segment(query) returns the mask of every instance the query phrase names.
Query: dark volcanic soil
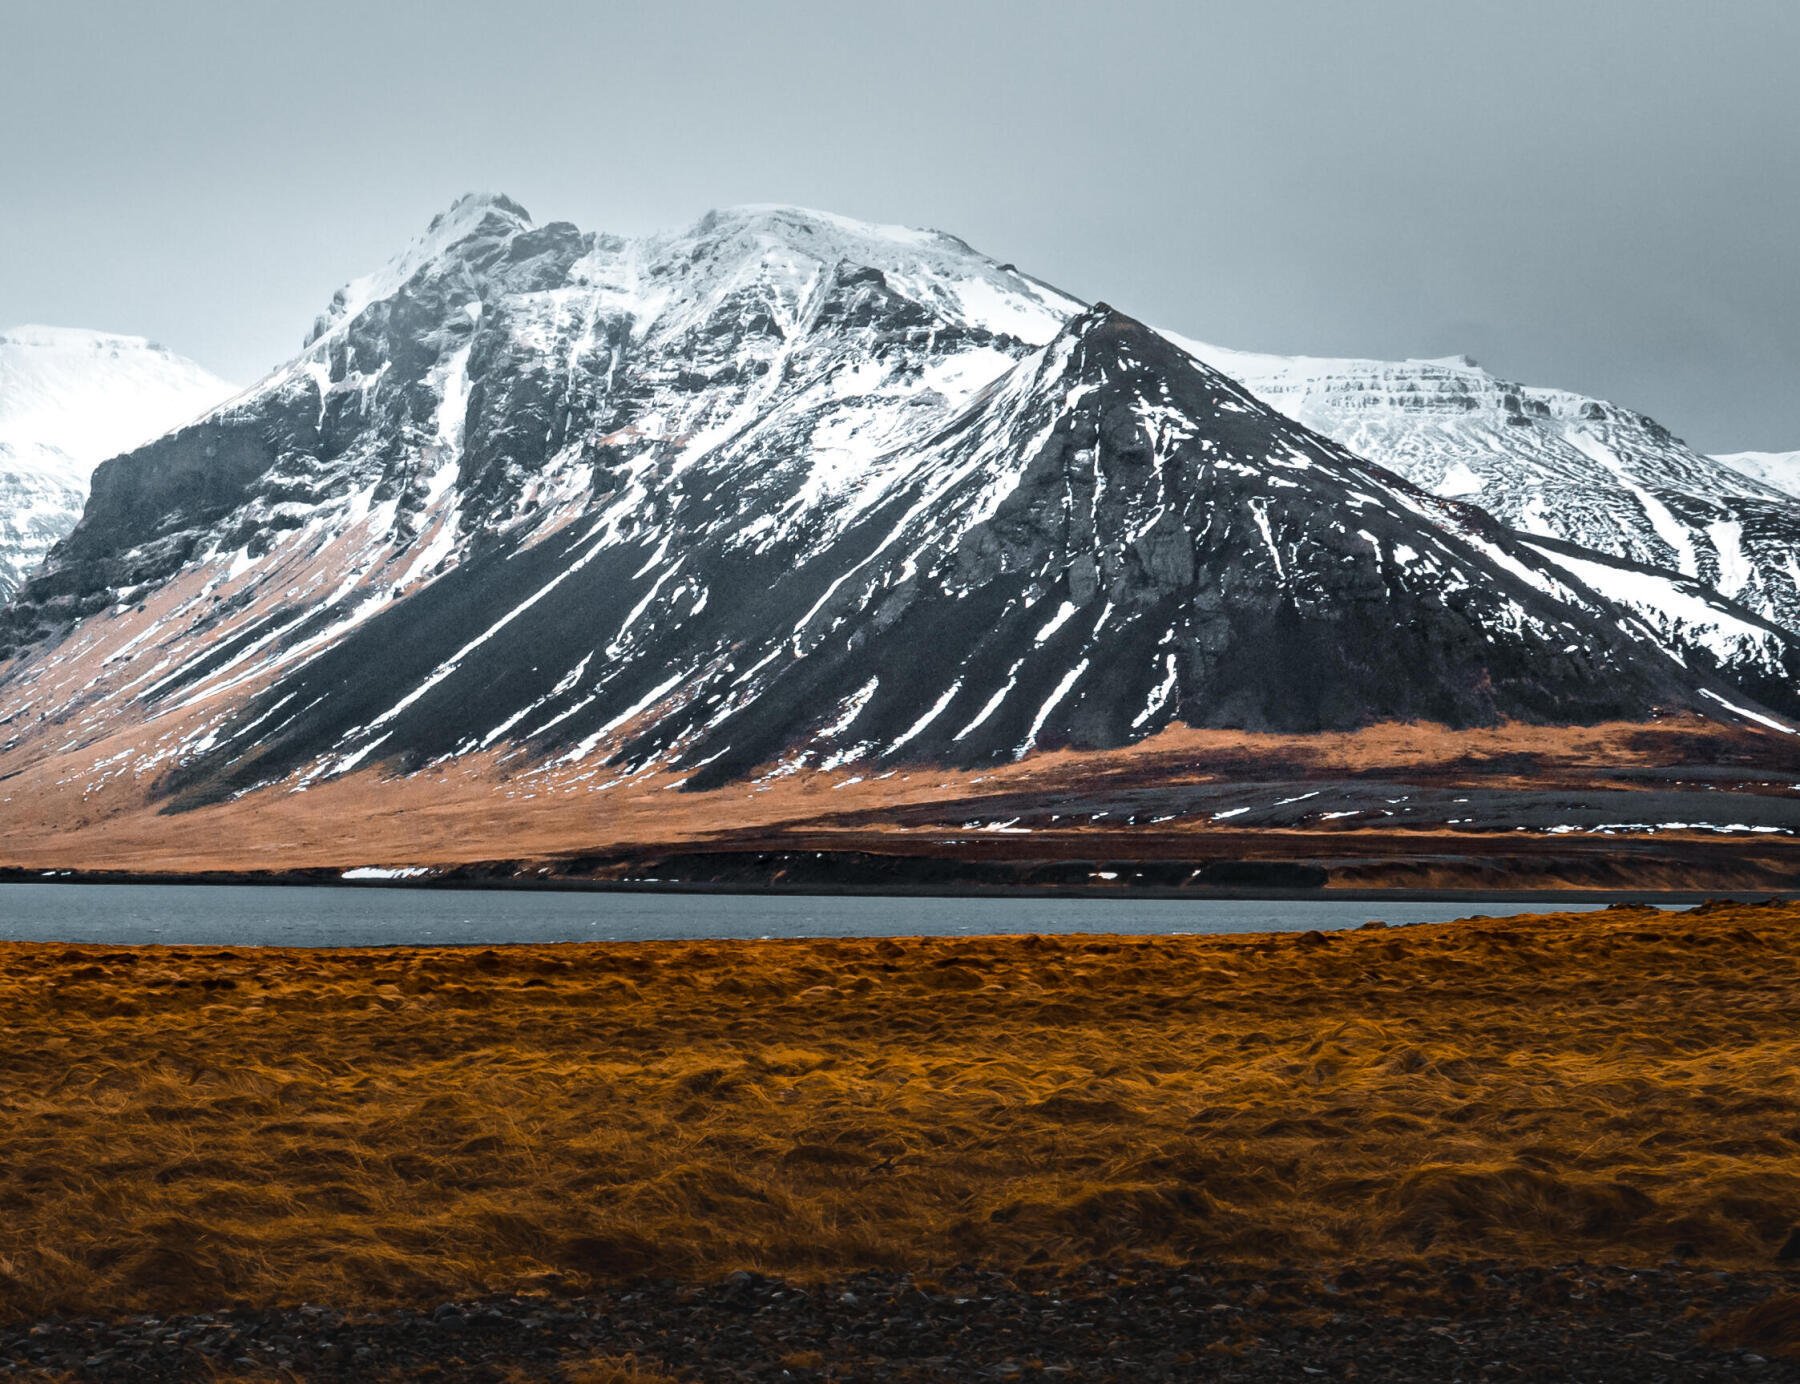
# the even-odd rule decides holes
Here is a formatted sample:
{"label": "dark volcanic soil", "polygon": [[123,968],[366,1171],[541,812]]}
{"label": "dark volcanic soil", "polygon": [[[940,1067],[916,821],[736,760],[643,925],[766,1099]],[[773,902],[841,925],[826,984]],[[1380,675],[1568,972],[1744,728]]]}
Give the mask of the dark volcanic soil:
{"label": "dark volcanic soil", "polygon": [[[323,1308],[43,1323],[0,1329],[0,1374],[119,1382],[230,1378],[457,1381],[631,1379],[958,1381],[984,1379],[1303,1381],[1316,1378],[1426,1384],[1487,1380],[1663,1382],[1800,1380],[1800,1359],[1726,1325],[1760,1303],[1800,1289],[1800,1271],[1732,1274],[1685,1269],[1564,1266],[1533,1268],[1437,1262],[1339,1269],[1334,1277],[1211,1266],[1121,1272],[1098,1269],[1042,1281],[985,1274],[866,1276],[806,1288],[742,1273],[706,1286],[656,1282],[601,1298],[514,1297],[440,1304],[431,1310],[347,1315]],[[595,1370],[595,1361],[635,1358],[636,1370]]]}

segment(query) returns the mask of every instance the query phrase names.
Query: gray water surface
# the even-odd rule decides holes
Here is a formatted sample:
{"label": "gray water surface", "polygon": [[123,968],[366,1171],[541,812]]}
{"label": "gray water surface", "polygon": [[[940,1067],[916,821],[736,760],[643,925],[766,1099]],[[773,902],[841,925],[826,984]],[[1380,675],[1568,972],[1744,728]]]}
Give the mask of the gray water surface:
{"label": "gray water surface", "polygon": [[[669,939],[1095,933],[1140,934],[1231,933],[1347,928],[1377,919],[1395,925],[1532,911],[1519,901],[1396,902],[1095,898],[955,898],[360,888],[312,886],[21,884],[0,884],[0,940],[92,943],[305,946],[532,943]],[[1601,906],[1560,903],[1538,906],[1570,911]]]}

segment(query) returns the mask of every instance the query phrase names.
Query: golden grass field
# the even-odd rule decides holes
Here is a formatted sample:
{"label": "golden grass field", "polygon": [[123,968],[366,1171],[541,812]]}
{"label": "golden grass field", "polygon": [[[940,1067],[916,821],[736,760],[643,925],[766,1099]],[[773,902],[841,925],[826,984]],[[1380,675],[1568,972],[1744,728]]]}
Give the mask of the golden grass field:
{"label": "golden grass field", "polygon": [[1627,909],[1343,933],[1219,938],[1041,938],[683,943],[329,951],[4,945],[0,956],[0,1316],[204,1308],[224,1302],[374,1304],[747,1268],[801,1278],[871,1267],[1055,1267],[1112,1257],[1309,1261],[1465,1253],[1543,1261],[1585,1256],[1648,1263],[1677,1252],[1724,1265],[1767,1265],[1800,1214],[1800,905],[1708,905],[1681,914]]}

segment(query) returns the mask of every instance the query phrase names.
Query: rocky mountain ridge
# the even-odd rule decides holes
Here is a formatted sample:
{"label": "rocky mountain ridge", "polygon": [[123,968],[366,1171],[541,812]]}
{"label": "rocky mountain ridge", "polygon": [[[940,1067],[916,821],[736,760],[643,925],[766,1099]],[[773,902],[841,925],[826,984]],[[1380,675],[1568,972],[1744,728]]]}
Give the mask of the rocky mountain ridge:
{"label": "rocky mountain ridge", "polygon": [[1749,670],[1762,661],[1730,618],[1700,614],[1690,601],[1697,587],[1749,610],[1792,636],[1800,636],[1800,502],[1777,461],[1762,466],[1700,455],[1653,419],[1632,410],[1567,391],[1529,387],[1494,376],[1466,357],[1394,362],[1266,355],[1216,347],[1170,334],[1183,348],[1241,381],[1266,403],[1435,494],[1474,503],[1526,534],[1567,543],[1666,574],[1618,576],[1584,569],[1612,597],[1630,606],[1674,641],[1700,642],[1730,660],[1729,644],[1743,644]]}
{"label": "rocky mountain ridge", "polygon": [[947,236],[771,206],[714,213],[684,232],[632,241],[531,222],[514,203],[493,197],[462,200],[391,266],[342,290],[297,359],[198,423],[99,467],[84,519],[4,614],[4,642],[25,651],[0,678],[0,752],[91,754],[100,780],[129,770],[186,805],[283,784],[294,790],[377,765],[386,773],[475,760],[604,781],[661,768],[694,788],[810,770],[855,774],[915,760],[973,769],[1060,747],[1123,748],[1173,723],[1264,730],[1343,729],[1382,719],[1592,721],[1692,712],[1776,726],[1800,667],[1784,629],[1692,581],[1681,591],[1707,637],[1674,635],[1605,588],[1680,577],[1514,533],[1472,504],[1426,490],[1314,433],[1130,317],[1081,304]]}

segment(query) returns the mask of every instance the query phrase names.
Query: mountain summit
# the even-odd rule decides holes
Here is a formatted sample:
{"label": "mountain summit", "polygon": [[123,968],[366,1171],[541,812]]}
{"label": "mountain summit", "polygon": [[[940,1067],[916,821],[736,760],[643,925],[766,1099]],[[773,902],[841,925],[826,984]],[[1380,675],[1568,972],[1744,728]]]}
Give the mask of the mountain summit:
{"label": "mountain summit", "polygon": [[[946,235],[776,206],[713,212],[685,231],[632,240],[531,223],[516,203],[464,198],[391,264],[341,290],[298,358],[202,421],[98,468],[83,521],[4,615],[15,658],[0,685],[13,756],[66,755],[180,805],[458,764],[603,781],[660,768],[696,788],[812,770],[869,773],[912,762],[972,770],[1059,748],[1121,749],[1173,725],[1307,732],[1413,717],[1461,725],[1645,719],[1677,709],[1778,726],[1728,657],[1670,637],[1566,554],[1549,555],[1471,504],[1420,487],[1309,429],[1127,315],[1082,304]],[[1800,664],[1783,630],[1703,591],[1692,597],[1768,687],[1792,686]]]}

